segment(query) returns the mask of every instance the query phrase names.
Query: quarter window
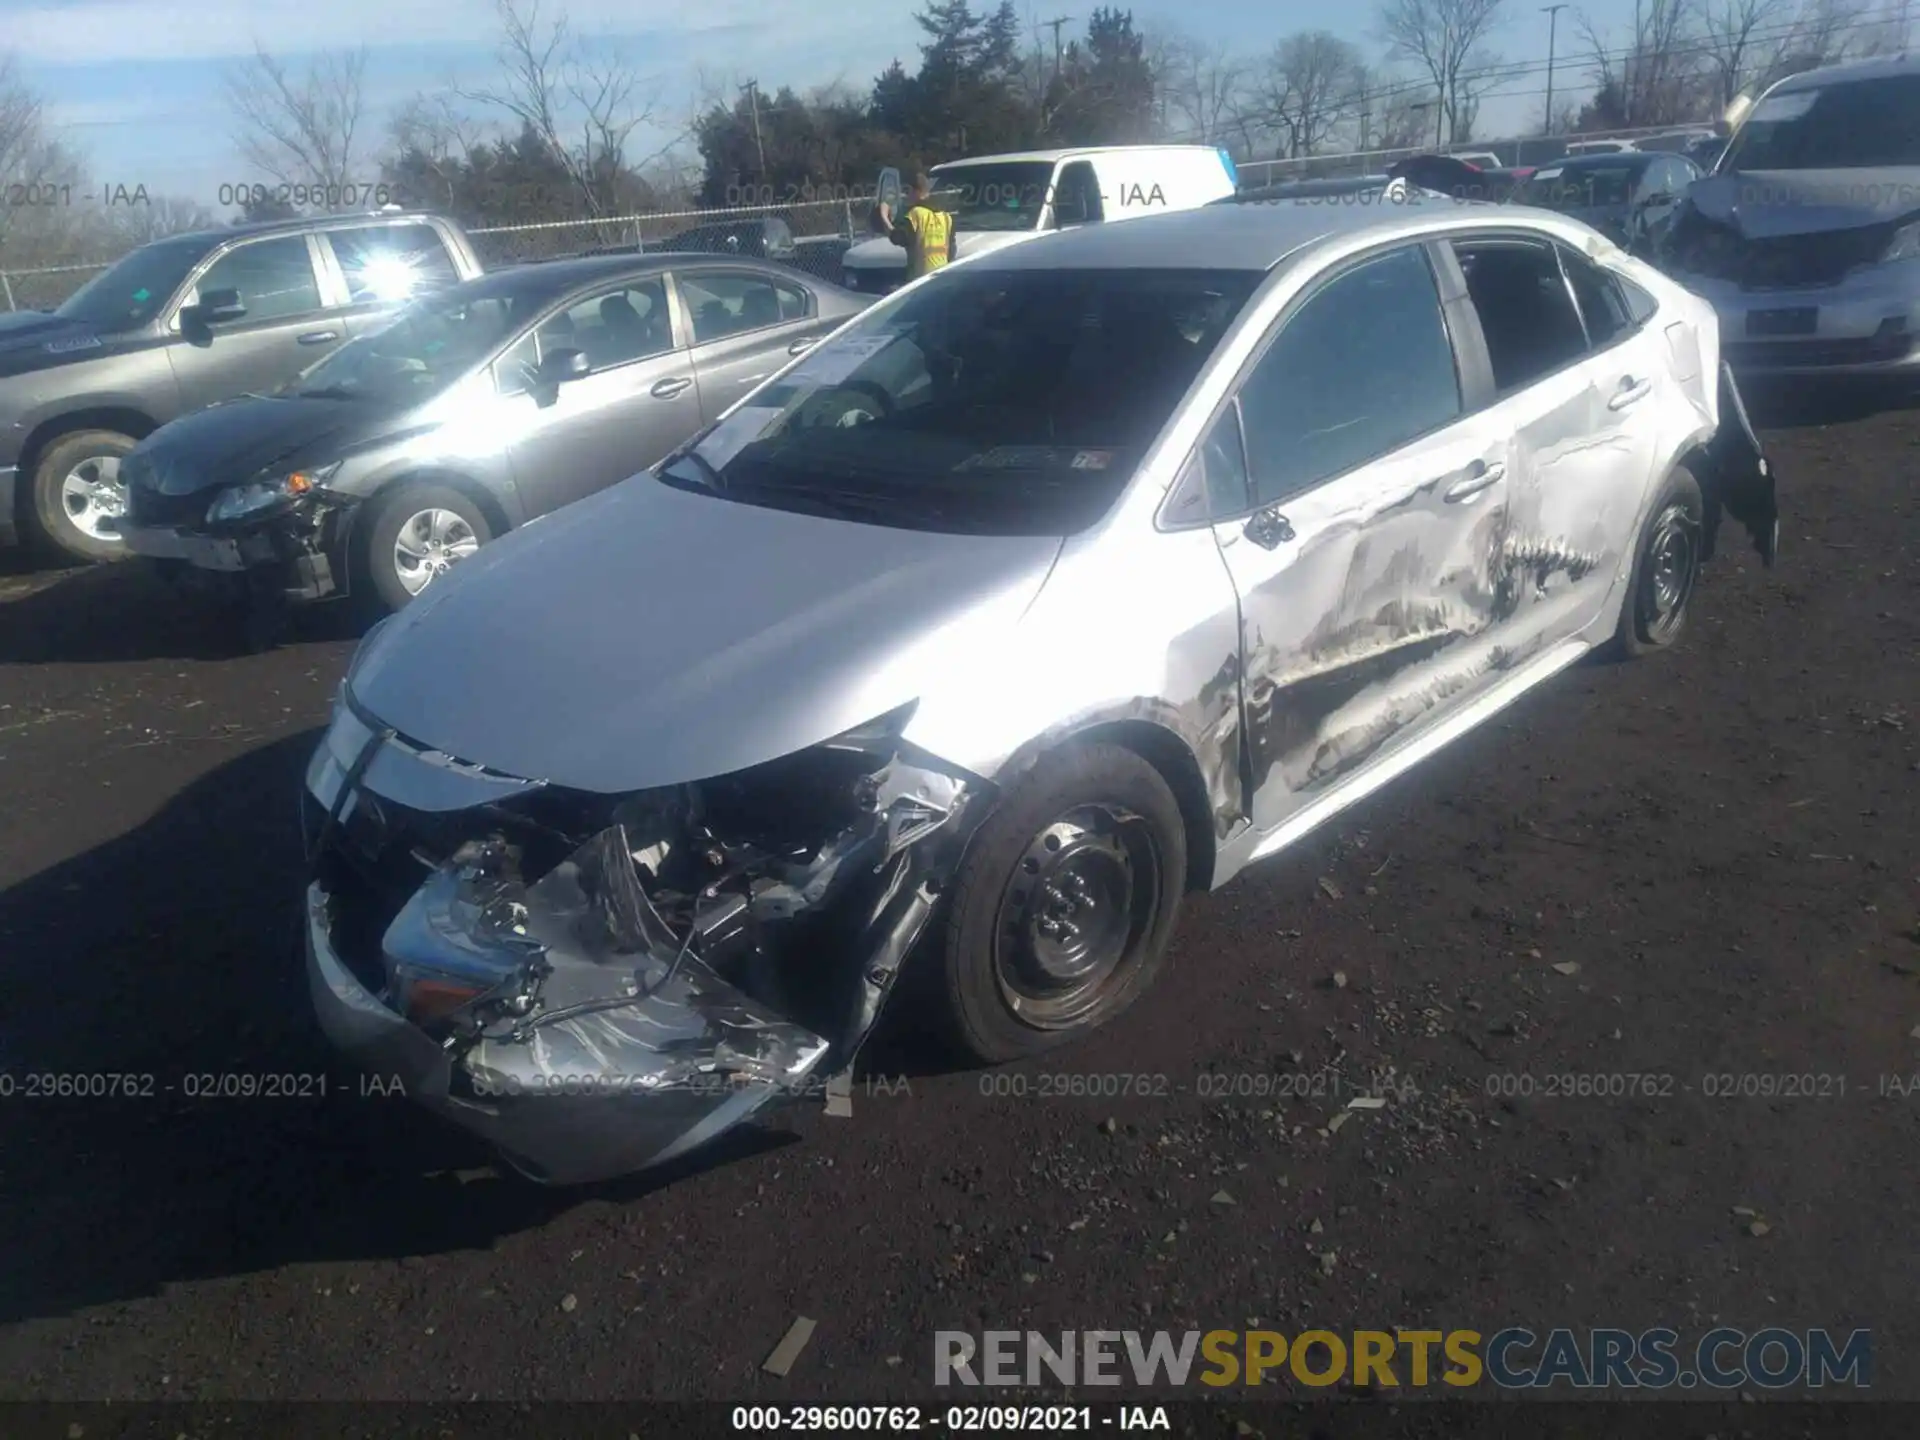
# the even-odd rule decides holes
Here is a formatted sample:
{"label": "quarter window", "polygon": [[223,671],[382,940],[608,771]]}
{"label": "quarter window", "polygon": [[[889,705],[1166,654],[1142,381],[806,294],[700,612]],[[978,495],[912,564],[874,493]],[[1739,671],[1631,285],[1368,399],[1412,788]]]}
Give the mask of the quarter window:
{"label": "quarter window", "polygon": [[1407,248],[1361,263],[1324,285],[1295,312],[1247,379],[1240,394],[1248,470],[1256,504],[1273,504],[1387,453],[1457,418],[1463,411],[1454,357],[1431,268],[1419,248]]}
{"label": "quarter window", "polygon": [[279,319],[314,312],[323,306],[305,235],[292,235],[247,243],[223,255],[200,278],[188,303],[197,303],[202,295],[221,290],[236,290],[247,313],[239,323]]}
{"label": "quarter window", "polygon": [[711,274],[680,277],[678,282],[684,303],[692,318],[693,341],[699,344],[804,318],[808,312],[807,295],[800,287],[756,276]]}
{"label": "quarter window", "polygon": [[1611,274],[1595,265],[1585,257],[1562,248],[1561,258],[1586,325],[1591,349],[1604,350],[1624,338],[1636,327],[1619,284]]}

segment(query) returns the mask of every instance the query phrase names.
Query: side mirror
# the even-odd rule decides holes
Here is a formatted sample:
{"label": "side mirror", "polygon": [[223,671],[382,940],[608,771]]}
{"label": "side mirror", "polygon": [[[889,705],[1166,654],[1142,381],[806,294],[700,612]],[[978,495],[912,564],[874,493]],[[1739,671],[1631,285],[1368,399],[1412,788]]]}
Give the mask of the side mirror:
{"label": "side mirror", "polygon": [[563,348],[548,353],[543,359],[539,368],[539,375],[544,384],[555,387],[590,374],[591,364],[585,353],[577,349]]}
{"label": "side mirror", "polygon": [[231,322],[242,318],[248,313],[236,289],[221,289],[202,292],[199,303],[183,307],[178,315],[183,333],[200,344],[211,339],[211,325]]}
{"label": "side mirror", "polygon": [[183,310],[183,316],[190,314],[194,321],[203,324],[228,323],[245,317],[248,312],[237,289],[226,288],[201,292],[198,303]]}

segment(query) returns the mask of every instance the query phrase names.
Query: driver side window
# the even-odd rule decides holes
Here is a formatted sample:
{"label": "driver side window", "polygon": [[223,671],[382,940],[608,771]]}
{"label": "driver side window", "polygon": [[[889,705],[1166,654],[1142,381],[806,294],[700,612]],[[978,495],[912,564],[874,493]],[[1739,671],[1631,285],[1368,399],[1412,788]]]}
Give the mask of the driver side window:
{"label": "driver side window", "polygon": [[192,304],[213,291],[236,290],[246,313],[240,324],[295,317],[322,309],[322,300],[306,236],[297,234],[255,241],[237,247],[215,261],[200,278],[186,302]]}

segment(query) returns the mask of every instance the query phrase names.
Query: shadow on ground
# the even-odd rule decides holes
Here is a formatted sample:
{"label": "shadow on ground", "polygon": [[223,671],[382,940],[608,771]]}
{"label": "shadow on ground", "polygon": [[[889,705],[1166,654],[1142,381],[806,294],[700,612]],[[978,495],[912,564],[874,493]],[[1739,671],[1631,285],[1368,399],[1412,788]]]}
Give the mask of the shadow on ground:
{"label": "shadow on ground", "polygon": [[[0,581],[0,664],[116,663],[149,660],[226,660],[247,652],[249,645],[240,613],[202,596],[179,592],[137,560],[68,570],[55,568],[26,571]],[[289,640],[350,638],[357,630],[345,607],[323,606],[296,616]]]}
{"label": "shadow on ground", "polygon": [[1892,381],[1874,377],[1856,379],[1807,380],[1793,383],[1755,380],[1742,382],[1742,395],[1755,425],[1761,429],[1790,430],[1847,424],[1892,411],[1911,409],[1920,395],[1914,381]]}
{"label": "shadow on ground", "polygon": [[[362,1095],[357,1079],[336,1069],[311,1017],[296,941],[302,862],[293,799],[317,730],[261,747],[198,780],[137,829],[0,893],[0,960],[9,997],[0,1025],[0,1072],[14,1092],[0,1109],[0,1225],[10,1258],[0,1282],[0,1323],[153,1294],[175,1282],[248,1273],[293,1263],[412,1256],[485,1246],[590,1198],[634,1199],[693,1172],[791,1141],[770,1129],[740,1134],[681,1166],[604,1187],[552,1192],[512,1178],[465,1184],[455,1172],[488,1166],[488,1155],[399,1096]],[[120,1076],[121,1097],[27,1098],[34,1075]],[[286,1076],[290,1098],[194,1098],[187,1089],[218,1089],[218,1076]],[[117,1082],[82,1081],[96,1091]]]}

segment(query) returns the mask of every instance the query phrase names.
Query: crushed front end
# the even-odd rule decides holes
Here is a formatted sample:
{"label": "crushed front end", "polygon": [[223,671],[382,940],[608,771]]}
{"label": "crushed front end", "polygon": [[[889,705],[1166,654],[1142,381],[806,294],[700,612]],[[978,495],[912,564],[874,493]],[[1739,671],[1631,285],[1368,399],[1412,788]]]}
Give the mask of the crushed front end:
{"label": "crushed front end", "polygon": [[667,1163],[852,1064],[958,860],[983,783],[903,744],[900,714],[739,774],[625,796],[596,796],[488,771],[414,745],[355,709],[347,690],[309,768],[304,805],[311,868],[305,926],[313,1002],[327,1036],[364,1072],[400,1080],[409,1096],[493,1145],[520,1171],[547,1184],[585,1183]]}

